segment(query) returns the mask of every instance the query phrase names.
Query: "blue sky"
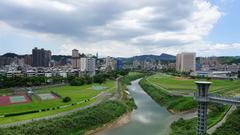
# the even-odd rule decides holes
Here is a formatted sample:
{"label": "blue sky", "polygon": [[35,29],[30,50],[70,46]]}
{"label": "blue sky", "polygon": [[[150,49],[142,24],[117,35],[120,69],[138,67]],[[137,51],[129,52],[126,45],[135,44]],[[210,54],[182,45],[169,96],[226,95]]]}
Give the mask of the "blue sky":
{"label": "blue sky", "polygon": [[75,48],[84,53],[94,53],[99,52],[100,56],[120,56],[127,57],[135,55],[148,54],[159,54],[164,53],[175,54],[184,51],[190,52],[191,51],[197,52],[197,56],[219,56],[224,55],[235,56],[240,55],[240,43],[239,39],[240,31],[240,19],[239,15],[240,11],[240,1],[234,0],[150,0],[139,0],[138,2],[126,0],[95,0],[88,1],[82,0],[77,1],[73,0],[8,0],[4,1],[0,1],[0,55],[9,52],[21,54],[31,53],[32,48],[37,47],[51,50],[55,54],[60,54],[67,55],[71,54],[71,50]]}
{"label": "blue sky", "polygon": [[223,2],[220,1],[222,0],[215,0],[211,2],[219,6],[220,11],[224,12],[225,13],[218,22],[217,22],[207,38],[207,40],[214,42],[228,43],[232,43],[239,42],[240,26],[239,28],[240,20],[239,14],[240,12],[240,1],[238,0],[226,0]]}

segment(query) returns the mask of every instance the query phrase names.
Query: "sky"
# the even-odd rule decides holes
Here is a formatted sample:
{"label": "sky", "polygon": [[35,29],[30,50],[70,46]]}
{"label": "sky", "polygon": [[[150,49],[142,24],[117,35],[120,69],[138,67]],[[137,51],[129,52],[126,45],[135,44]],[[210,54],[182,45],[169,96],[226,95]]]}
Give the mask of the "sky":
{"label": "sky", "polygon": [[239,15],[240,11],[240,0],[139,0],[135,1],[125,0],[33,0],[0,0],[0,55],[9,52],[20,54],[30,54],[32,49],[35,47],[51,50],[53,54],[71,55],[71,49],[77,49],[82,53],[90,53],[95,54],[97,51],[100,56],[127,57],[145,54],[151,54],[160,55],[161,53],[176,54],[182,52],[196,52],[198,56],[240,56],[240,25],[240,19]]}

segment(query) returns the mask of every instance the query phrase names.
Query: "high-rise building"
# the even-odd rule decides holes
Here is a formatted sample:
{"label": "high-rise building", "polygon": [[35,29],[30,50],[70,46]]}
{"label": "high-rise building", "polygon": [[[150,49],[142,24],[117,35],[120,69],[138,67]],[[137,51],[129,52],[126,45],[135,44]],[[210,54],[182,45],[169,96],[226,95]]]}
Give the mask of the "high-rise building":
{"label": "high-rise building", "polygon": [[84,72],[91,76],[94,76],[95,75],[96,65],[96,59],[93,57],[89,55],[87,57],[81,58],[81,72]]}
{"label": "high-rise building", "polygon": [[51,51],[49,50],[45,50],[42,48],[43,49],[38,49],[36,46],[32,51],[32,66],[37,67],[49,67],[51,59]]}
{"label": "high-rise building", "polygon": [[195,72],[196,68],[196,53],[189,53],[185,52],[183,53],[177,54],[176,59],[176,69],[177,71],[186,72]]}
{"label": "high-rise building", "polygon": [[214,66],[219,65],[219,63],[218,58],[213,56],[214,57],[200,57],[200,63],[201,65],[205,65]]}
{"label": "high-rise building", "polygon": [[113,57],[107,56],[106,59],[106,68],[110,70],[115,70],[117,67],[117,62]]}
{"label": "high-rise building", "polygon": [[79,51],[77,49],[73,49],[75,50],[72,50],[72,64],[73,68],[78,69],[80,69],[81,64]]}
{"label": "high-rise building", "polygon": [[0,57],[0,68],[1,66],[10,65],[13,61],[14,63],[14,58],[8,57]]}
{"label": "high-rise building", "polygon": [[24,64],[28,65],[32,65],[32,55],[24,55]]}

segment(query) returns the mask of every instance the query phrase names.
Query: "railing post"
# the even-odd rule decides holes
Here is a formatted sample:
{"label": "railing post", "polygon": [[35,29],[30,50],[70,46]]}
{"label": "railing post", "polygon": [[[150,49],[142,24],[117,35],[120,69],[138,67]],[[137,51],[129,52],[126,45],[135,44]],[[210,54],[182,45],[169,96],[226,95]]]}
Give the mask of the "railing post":
{"label": "railing post", "polygon": [[198,91],[196,95],[197,96],[196,99],[198,102],[198,120],[197,135],[206,135],[207,131],[207,109],[208,95],[208,91],[211,84],[211,82],[199,81],[194,82],[196,83]]}

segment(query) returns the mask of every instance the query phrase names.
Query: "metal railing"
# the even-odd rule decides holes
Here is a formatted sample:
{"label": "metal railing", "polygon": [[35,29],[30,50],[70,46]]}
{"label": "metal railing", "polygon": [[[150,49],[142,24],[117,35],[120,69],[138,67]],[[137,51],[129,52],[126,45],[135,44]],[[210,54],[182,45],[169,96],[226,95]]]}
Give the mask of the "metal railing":
{"label": "metal railing", "polygon": [[208,102],[209,100],[208,96],[200,96],[196,91],[194,94],[194,99],[201,102]]}

